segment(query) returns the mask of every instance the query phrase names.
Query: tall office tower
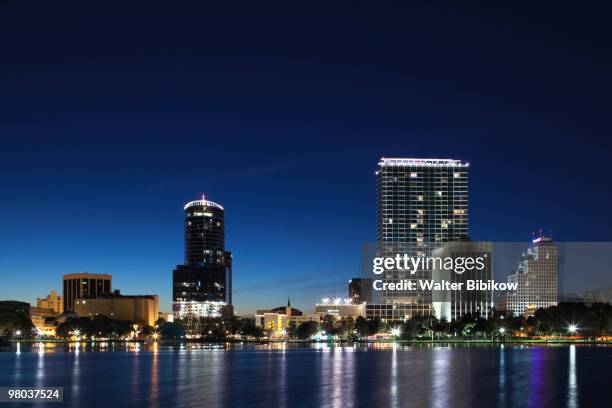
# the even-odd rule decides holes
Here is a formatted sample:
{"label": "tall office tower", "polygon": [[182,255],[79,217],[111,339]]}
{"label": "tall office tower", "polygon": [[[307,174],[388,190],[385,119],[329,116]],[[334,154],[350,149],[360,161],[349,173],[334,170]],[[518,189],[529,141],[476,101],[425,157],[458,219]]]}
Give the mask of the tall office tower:
{"label": "tall office tower", "polygon": [[523,315],[530,316],[539,308],[544,308],[557,305],[558,300],[557,277],[557,248],[550,237],[541,236],[533,240],[533,245],[526,250],[515,268],[508,276],[508,283],[518,283],[516,290],[507,292],[507,309],[515,316]]}
{"label": "tall office tower", "polygon": [[204,317],[219,317],[232,303],[232,253],[225,250],[224,219],[224,208],[219,204],[203,199],[186,203],[184,208],[185,214],[185,264],[177,266],[173,273],[173,311],[181,318],[189,316]]}
{"label": "tall office tower", "polygon": [[[377,176],[377,220],[378,256],[392,257],[399,253],[411,256],[429,256],[436,247],[445,242],[463,239],[468,236],[468,172],[469,164],[459,160],[442,159],[382,158],[378,165]],[[416,315],[431,315],[431,291],[417,290],[415,291],[381,291],[378,302],[383,305],[378,312],[373,308],[372,316],[393,320],[404,320]],[[431,270],[420,270],[414,274],[400,270],[391,270],[383,273],[380,277],[387,282],[398,282],[405,279],[410,280],[431,279]]]}
{"label": "tall office tower", "polygon": [[93,299],[104,293],[110,293],[112,289],[112,276],[108,274],[79,273],[63,274],[63,311],[74,311],[74,304],[76,299]]}
{"label": "tall office tower", "polygon": [[[455,241],[444,244],[433,252],[433,257],[443,260],[450,258],[457,264],[459,260],[471,259],[469,267],[464,266],[460,269],[455,270],[449,269],[444,269],[442,263],[435,263],[432,274],[433,282],[444,282],[462,284],[460,290],[435,291],[432,295],[432,304],[435,316],[439,319],[444,318],[448,321],[456,320],[466,315],[478,315],[484,318],[489,318],[493,304],[493,290],[467,290],[468,281],[480,281],[486,283],[492,279],[493,257],[493,242]],[[482,268],[478,265],[474,265],[474,260],[481,260]]]}

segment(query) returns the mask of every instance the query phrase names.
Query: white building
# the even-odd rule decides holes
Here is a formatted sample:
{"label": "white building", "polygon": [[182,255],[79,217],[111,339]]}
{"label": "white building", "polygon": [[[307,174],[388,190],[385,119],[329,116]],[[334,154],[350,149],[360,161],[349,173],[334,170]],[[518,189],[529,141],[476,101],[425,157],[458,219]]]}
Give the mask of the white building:
{"label": "white building", "polygon": [[514,270],[508,275],[508,283],[517,283],[517,289],[508,293],[507,302],[507,310],[516,316],[522,315],[531,316],[535,310],[557,305],[558,300],[557,277],[557,248],[549,237],[540,237],[533,240],[533,245],[524,252],[521,259]]}

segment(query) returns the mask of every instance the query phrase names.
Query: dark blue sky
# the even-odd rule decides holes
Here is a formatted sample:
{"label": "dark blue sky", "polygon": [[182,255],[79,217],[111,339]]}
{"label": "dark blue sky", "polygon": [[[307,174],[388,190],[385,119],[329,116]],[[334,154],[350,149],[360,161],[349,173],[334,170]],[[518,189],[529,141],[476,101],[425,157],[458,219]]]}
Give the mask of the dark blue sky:
{"label": "dark blue sky", "polygon": [[610,163],[611,38],[607,10],[554,5],[459,8],[455,6],[390,6],[364,2],[317,6],[304,2],[264,9],[260,4],[219,9],[208,5],[172,7],[170,3],[133,6],[40,4],[36,7],[5,1],[0,8],[0,39],[2,54],[0,69],[0,179],[3,185],[0,197],[0,299],[34,300],[60,287],[61,272],[88,271],[113,274],[114,286],[127,293],[159,293],[164,311],[171,306],[171,269],[183,260],[182,206],[203,193],[226,208],[227,246],[235,254],[234,297],[238,313],[282,304],[290,294],[299,308],[309,309],[322,295],[345,294],[347,279],[358,273],[359,245],[375,238],[375,168],[380,156],[457,158],[470,161],[470,229],[473,239],[524,241],[541,225],[561,241],[612,241]]}

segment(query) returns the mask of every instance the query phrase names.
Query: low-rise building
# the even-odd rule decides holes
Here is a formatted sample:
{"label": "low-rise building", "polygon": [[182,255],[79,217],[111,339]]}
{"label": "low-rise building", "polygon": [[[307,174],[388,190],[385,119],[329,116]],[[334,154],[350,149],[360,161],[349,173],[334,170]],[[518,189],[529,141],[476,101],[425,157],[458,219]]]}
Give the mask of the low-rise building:
{"label": "low-rise building", "polygon": [[52,290],[50,294],[44,298],[37,298],[37,308],[44,309],[48,309],[53,311],[56,315],[61,314],[64,310],[63,304],[63,300],[62,296],[58,294],[56,290]]}
{"label": "low-rise building", "polygon": [[127,320],[138,323],[154,326],[159,314],[159,299],[157,295],[121,295],[118,290],[112,293],[99,295],[94,299],[75,299],[74,304],[74,310],[78,315],[92,318],[98,315],[104,315],[117,320]]}
{"label": "low-rise building", "polygon": [[583,298],[585,302],[597,302],[608,303],[612,304],[612,288],[605,288],[601,289],[590,290],[583,293]]}
{"label": "low-rise building", "polygon": [[258,310],[255,316],[255,324],[260,327],[261,327],[272,337],[280,337],[286,335],[285,331],[289,326],[291,324],[297,326],[305,322],[312,321],[320,323],[322,315],[321,313],[312,313],[306,314],[299,310],[291,307],[289,300],[287,306],[283,307],[283,306],[268,310]]}
{"label": "low-rise building", "polygon": [[366,317],[366,309],[365,307],[366,303],[354,304],[346,302],[331,302],[324,299],[323,302],[316,304],[315,309],[315,313],[319,313],[323,315],[331,315],[338,319],[349,317],[356,319],[359,317]]}

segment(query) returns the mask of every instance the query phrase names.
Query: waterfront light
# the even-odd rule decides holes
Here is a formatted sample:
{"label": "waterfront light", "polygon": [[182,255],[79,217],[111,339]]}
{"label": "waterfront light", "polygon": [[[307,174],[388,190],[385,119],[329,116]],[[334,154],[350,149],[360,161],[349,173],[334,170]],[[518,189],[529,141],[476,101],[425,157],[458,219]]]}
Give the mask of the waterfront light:
{"label": "waterfront light", "polygon": [[578,326],[575,324],[570,324],[568,328],[568,331],[571,333],[576,333],[578,330]]}
{"label": "waterfront light", "polygon": [[395,337],[396,337],[400,336],[401,332],[401,329],[399,327],[395,327],[391,329],[391,335]]}
{"label": "waterfront light", "polygon": [[505,333],[506,329],[503,327],[502,326],[499,330],[499,331],[501,334]]}
{"label": "waterfront light", "polygon": [[15,335],[16,337],[20,337],[22,333],[21,330],[17,330],[16,332],[15,330]]}

